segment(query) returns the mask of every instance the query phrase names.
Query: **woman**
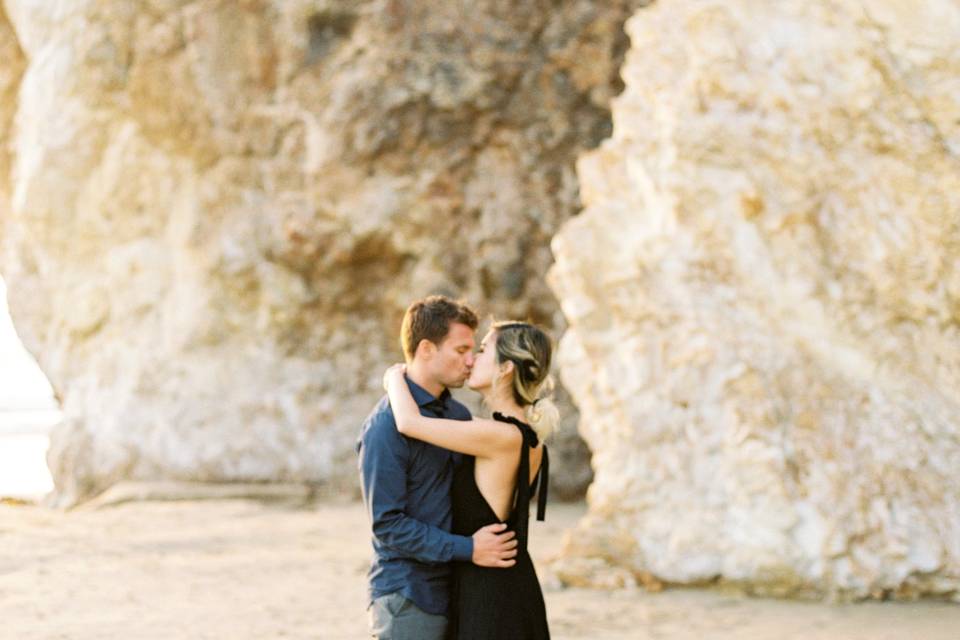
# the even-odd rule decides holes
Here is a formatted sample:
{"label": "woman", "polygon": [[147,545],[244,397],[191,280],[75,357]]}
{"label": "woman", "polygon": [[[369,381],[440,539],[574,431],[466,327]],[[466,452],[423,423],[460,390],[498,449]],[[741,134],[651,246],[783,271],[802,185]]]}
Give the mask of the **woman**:
{"label": "woman", "polygon": [[450,636],[459,640],[537,640],[549,638],[543,596],[527,547],[530,496],[540,484],[537,518],[543,521],[547,491],[548,453],[542,442],[558,422],[558,411],[545,395],[553,388],[549,372],[553,348],[545,333],[531,324],[516,322],[495,323],[480,345],[467,385],[482,395],[485,403],[493,412],[493,419],[449,420],[422,416],[404,380],[404,365],[395,365],[385,373],[385,383],[398,430],[406,436],[466,454],[454,475],[452,492],[454,533],[468,536],[482,526],[504,521],[516,534],[518,542],[516,564],[508,569],[479,567],[470,563],[455,563]]}

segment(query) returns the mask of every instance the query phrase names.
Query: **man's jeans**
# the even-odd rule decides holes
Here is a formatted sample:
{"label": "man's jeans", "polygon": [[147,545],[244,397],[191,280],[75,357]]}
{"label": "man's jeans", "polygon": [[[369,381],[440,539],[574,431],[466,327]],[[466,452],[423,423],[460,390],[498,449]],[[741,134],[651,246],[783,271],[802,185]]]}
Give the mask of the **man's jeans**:
{"label": "man's jeans", "polygon": [[447,617],[426,613],[398,592],[375,598],[370,609],[371,635],[379,640],[443,640],[447,626]]}

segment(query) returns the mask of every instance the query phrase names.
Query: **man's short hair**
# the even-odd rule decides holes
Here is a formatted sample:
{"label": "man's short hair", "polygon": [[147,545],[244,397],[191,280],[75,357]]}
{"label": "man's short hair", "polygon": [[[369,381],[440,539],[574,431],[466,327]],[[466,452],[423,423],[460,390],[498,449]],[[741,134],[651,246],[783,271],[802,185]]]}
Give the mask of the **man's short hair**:
{"label": "man's short hair", "polygon": [[407,361],[411,361],[420,342],[425,339],[439,346],[449,332],[451,323],[461,323],[476,331],[479,323],[476,313],[466,304],[441,295],[433,295],[414,302],[407,309],[404,316],[401,331],[401,345]]}

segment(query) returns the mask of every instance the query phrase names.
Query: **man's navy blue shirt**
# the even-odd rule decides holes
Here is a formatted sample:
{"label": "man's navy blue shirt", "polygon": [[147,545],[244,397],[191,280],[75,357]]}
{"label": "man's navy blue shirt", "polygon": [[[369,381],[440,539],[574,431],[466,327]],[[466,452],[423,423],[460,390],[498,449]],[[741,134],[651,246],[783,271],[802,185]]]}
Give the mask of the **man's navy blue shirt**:
{"label": "man's navy blue shirt", "polygon": [[[387,594],[399,593],[428,613],[446,615],[450,597],[451,560],[472,561],[473,538],[449,534],[452,521],[450,493],[454,468],[459,461],[459,454],[403,435],[398,432],[389,400],[385,395],[365,421],[358,446],[363,498],[372,527],[374,556],[369,573],[370,601]],[[408,385],[422,415],[461,420],[471,420],[470,412],[445,390],[438,399],[407,378]]]}

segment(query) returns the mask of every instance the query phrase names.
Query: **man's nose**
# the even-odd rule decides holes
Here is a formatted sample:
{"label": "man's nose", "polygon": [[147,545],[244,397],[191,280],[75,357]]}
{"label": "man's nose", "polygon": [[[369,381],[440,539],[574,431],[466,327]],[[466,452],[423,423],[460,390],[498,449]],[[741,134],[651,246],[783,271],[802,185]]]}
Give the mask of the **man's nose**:
{"label": "man's nose", "polygon": [[472,353],[468,353],[466,359],[466,365],[468,368],[472,368],[474,364],[475,358],[473,354]]}

